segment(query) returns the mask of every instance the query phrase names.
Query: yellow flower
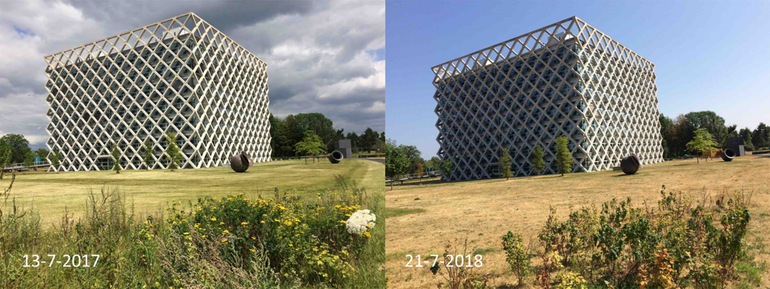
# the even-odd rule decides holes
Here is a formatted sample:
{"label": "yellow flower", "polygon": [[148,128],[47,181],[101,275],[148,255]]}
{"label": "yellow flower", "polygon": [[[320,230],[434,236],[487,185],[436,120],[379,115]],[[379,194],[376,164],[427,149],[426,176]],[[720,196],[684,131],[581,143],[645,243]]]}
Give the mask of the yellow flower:
{"label": "yellow flower", "polygon": [[223,238],[221,241],[222,243],[227,242],[228,239],[227,238]]}
{"label": "yellow flower", "polygon": [[220,222],[219,226],[220,225],[224,225],[224,222]]}
{"label": "yellow flower", "polygon": [[264,219],[263,221],[260,221],[260,223],[264,224],[265,223]]}
{"label": "yellow flower", "polygon": [[371,235],[370,232],[364,232],[364,234],[363,235],[368,238],[372,236]]}
{"label": "yellow flower", "polygon": [[206,238],[206,235],[202,235],[202,238]]}
{"label": "yellow flower", "polygon": [[212,217],[211,220],[212,221],[216,221],[217,220],[216,217]]}
{"label": "yellow flower", "polygon": [[293,247],[293,244],[289,244],[290,247]]}
{"label": "yellow flower", "polygon": [[346,224],[346,221],[343,220],[339,222],[342,224]]}
{"label": "yellow flower", "polygon": [[224,230],[223,233],[224,234],[228,234],[231,233],[227,230]]}
{"label": "yellow flower", "polygon": [[341,208],[341,206],[339,205],[334,206],[337,208]]}
{"label": "yellow flower", "polygon": [[345,216],[350,217],[352,215],[348,214],[345,214]]}
{"label": "yellow flower", "polygon": [[254,249],[250,249],[251,252],[255,252],[255,250]]}
{"label": "yellow flower", "polygon": [[189,232],[185,232],[184,235],[189,235],[190,233]]}
{"label": "yellow flower", "polygon": [[240,224],[244,226],[248,225],[248,222],[243,222]]}
{"label": "yellow flower", "polygon": [[254,236],[250,237],[254,240],[256,240],[256,238]]}
{"label": "yellow flower", "polygon": [[276,222],[280,222],[280,220],[276,219],[273,220]]}

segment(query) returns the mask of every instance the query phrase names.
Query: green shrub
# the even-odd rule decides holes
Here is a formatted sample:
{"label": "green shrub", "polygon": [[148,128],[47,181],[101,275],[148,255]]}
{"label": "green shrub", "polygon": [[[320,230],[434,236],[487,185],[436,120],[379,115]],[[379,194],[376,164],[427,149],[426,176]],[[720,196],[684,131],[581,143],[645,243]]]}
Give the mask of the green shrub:
{"label": "green shrub", "polygon": [[[339,178],[337,187],[318,194],[316,200],[304,200],[291,194],[277,192],[273,198],[248,198],[243,193],[222,199],[205,197],[190,205],[171,204],[165,212],[141,218],[135,217],[132,207],[118,191],[102,190],[101,195],[92,193],[87,200],[86,213],[80,220],[74,220],[66,213],[61,223],[52,229],[43,230],[36,211],[14,208],[0,213],[0,285],[16,288],[37,287],[41,284],[55,284],[61,288],[170,288],[265,288],[301,286],[320,287],[385,287],[384,273],[371,263],[384,261],[384,231],[381,225],[351,235],[346,228],[346,220],[364,205],[369,206],[378,214],[382,198],[370,199],[365,190],[349,186]],[[48,254],[101,254],[98,266],[91,268],[65,268],[45,265],[35,268],[23,268],[25,254],[37,254],[43,257]]]}
{"label": "green shrub", "polygon": [[502,237],[503,250],[506,252],[506,260],[515,276],[517,277],[517,283],[522,285],[524,278],[529,275],[530,265],[529,250],[525,247],[521,234],[515,234],[509,231],[507,234]]}
{"label": "green shrub", "polygon": [[[632,207],[630,198],[623,201],[613,200],[602,205],[600,211],[590,206],[571,213],[565,221],[558,220],[554,209],[537,237],[542,248],[537,254],[543,260],[535,271],[539,285],[549,287],[552,282],[558,282],[564,288],[587,288],[595,286],[611,286],[615,288],[669,288],[693,286],[699,288],[722,288],[732,281],[742,278],[751,278],[754,266],[748,266],[751,259],[746,253],[745,239],[750,219],[748,204],[750,197],[742,194],[725,194],[716,200],[715,206],[708,205],[707,198],[697,205],[681,194],[666,193],[664,186],[656,206]],[[519,242],[511,232],[503,237],[506,251],[512,246],[505,244]]]}

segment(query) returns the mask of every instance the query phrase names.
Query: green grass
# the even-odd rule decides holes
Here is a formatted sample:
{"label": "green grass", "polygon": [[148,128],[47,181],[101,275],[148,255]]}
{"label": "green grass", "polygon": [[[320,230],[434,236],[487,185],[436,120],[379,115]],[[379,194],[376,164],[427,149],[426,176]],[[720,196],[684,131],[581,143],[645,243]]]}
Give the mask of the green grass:
{"label": "green grass", "polygon": [[[53,223],[59,223],[66,209],[77,218],[82,216],[84,200],[90,191],[100,191],[103,187],[118,188],[125,196],[128,203],[133,205],[138,214],[149,214],[162,209],[170,202],[177,201],[184,203],[206,196],[218,197],[241,193],[254,197],[258,195],[271,196],[276,188],[281,191],[296,190],[296,194],[304,197],[311,196],[334,185],[334,175],[340,175],[371,192],[381,192],[384,188],[382,181],[384,174],[384,165],[373,161],[350,159],[337,164],[332,164],[322,158],[319,162],[306,164],[299,160],[279,161],[256,164],[245,173],[239,174],[229,169],[219,168],[180,170],[173,172],[166,170],[139,171],[125,170],[118,174],[113,171],[73,172],[57,173],[32,172],[18,174],[8,199],[8,207],[14,198],[18,206],[28,208],[33,207],[40,212],[43,225],[48,227]],[[5,188],[9,185],[11,176],[7,174],[0,182],[0,187]]]}
{"label": "green grass", "polygon": [[425,212],[425,210],[420,208],[385,208],[384,212],[384,216],[385,218],[396,217],[410,214],[421,213]]}
{"label": "green grass", "polygon": [[490,248],[480,248],[476,249],[473,253],[473,255],[484,255],[488,253],[491,253],[501,251],[503,250],[499,248],[488,247]]}

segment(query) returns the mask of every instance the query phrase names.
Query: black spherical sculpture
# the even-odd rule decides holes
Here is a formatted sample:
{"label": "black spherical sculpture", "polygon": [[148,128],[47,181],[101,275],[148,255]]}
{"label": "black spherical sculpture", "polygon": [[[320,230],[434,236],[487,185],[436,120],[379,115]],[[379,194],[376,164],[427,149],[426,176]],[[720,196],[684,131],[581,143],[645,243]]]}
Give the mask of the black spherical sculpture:
{"label": "black spherical sculpture", "polygon": [[331,163],[334,164],[341,162],[344,157],[342,153],[340,151],[336,150],[334,150],[329,156],[328,158]]}
{"label": "black spherical sculpture", "polygon": [[730,148],[725,148],[727,149],[724,149],[721,155],[721,157],[724,161],[728,162],[733,160],[735,158],[736,154],[734,150]]}
{"label": "black spherical sculpture", "polygon": [[247,153],[243,152],[241,152],[241,153],[232,157],[231,158],[231,168],[236,172],[245,172],[249,167],[252,164],[250,159]]}
{"label": "black spherical sculpture", "polygon": [[624,173],[628,175],[631,175],[636,173],[639,169],[643,167],[639,159],[636,155],[632,153],[632,154],[625,158],[621,160],[621,168]]}

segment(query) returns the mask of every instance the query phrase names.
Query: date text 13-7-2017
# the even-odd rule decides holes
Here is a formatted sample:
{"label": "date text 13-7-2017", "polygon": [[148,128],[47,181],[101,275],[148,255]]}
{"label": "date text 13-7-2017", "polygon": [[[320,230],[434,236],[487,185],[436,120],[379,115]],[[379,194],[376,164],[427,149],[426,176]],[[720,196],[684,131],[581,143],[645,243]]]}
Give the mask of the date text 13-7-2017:
{"label": "date text 13-7-2017", "polygon": [[85,255],[70,255],[66,254],[57,259],[57,255],[51,254],[47,254],[47,259],[36,254],[31,255],[23,255],[24,263],[23,267],[28,268],[30,267],[35,268],[46,264],[51,268],[55,263],[57,266],[68,267],[76,267],[83,268],[96,267],[98,263],[100,256],[99,254]]}

